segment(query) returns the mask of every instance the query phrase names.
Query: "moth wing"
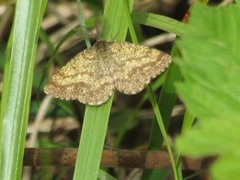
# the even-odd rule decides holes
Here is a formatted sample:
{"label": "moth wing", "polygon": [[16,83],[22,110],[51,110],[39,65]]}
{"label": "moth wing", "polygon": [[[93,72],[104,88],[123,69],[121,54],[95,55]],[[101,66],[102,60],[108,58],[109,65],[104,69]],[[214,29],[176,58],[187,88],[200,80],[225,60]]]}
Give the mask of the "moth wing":
{"label": "moth wing", "polygon": [[149,83],[151,79],[162,73],[169,65],[171,61],[171,57],[167,54],[161,51],[141,45],[136,45],[126,42],[113,42],[109,47],[109,51],[111,51],[112,56],[111,71],[115,72],[113,74],[114,84],[117,90],[126,94],[135,94],[143,90],[148,83]]}
{"label": "moth wing", "polygon": [[108,100],[109,96],[113,94],[114,85],[113,84],[113,80],[106,68],[104,63],[99,59],[98,49],[94,46],[91,48],[85,50],[77,55],[69,62],[56,73],[52,77],[44,89],[45,93],[57,98],[69,100],[70,99],[77,99],[81,102],[85,104],[94,105],[98,105],[103,103]]}

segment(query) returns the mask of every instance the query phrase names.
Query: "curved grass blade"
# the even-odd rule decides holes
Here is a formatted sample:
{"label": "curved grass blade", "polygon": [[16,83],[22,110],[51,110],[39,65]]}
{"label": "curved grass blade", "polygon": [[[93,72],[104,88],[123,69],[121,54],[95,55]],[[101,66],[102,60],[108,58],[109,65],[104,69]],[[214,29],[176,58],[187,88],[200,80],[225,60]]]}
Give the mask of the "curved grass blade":
{"label": "curved grass blade", "polygon": [[165,16],[150,13],[138,12],[133,12],[132,14],[132,18],[135,23],[142,24],[148,26],[154,27],[159,29],[166,30],[164,31],[175,33],[176,35],[181,37],[185,35],[186,31],[187,25],[181,22]]}

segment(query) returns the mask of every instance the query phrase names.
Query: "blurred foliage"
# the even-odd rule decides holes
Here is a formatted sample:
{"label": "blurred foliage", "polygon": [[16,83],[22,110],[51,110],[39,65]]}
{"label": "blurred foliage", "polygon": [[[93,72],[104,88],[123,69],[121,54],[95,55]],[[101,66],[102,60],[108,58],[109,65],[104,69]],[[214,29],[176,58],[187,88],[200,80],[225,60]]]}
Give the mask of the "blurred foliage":
{"label": "blurred foliage", "polygon": [[7,5],[15,3],[15,0],[0,0],[0,6],[2,4]]}
{"label": "blurred foliage", "polygon": [[239,44],[240,40],[240,11],[239,7],[232,5],[225,7],[209,7],[199,4],[193,7],[191,14],[190,24],[186,37],[177,42],[183,56],[174,59],[179,65],[184,78],[183,82],[177,84],[177,90],[182,99],[191,113],[199,118],[199,119],[194,127],[179,137],[176,144],[179,151],[183,154],[195,157],[202,157],[212,155],[219,155],[218,159],[211,168],[211,172],[213,179],[235,179],[240,176],[239,167],[239,161],[240,157],[238,151],[240,147],[239,139],[240,137],[240,121],[239,117],[240,97],[240,88],[239,84],[240,70],[240,48]]}

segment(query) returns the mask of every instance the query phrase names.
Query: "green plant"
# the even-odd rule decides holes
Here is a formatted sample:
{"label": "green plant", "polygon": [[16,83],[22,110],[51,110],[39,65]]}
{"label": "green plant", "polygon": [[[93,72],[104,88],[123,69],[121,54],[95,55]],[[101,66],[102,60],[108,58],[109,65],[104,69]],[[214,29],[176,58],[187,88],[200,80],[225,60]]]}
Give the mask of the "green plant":
{"label": "green plant", "polygon": [[0,178],[6,180],[13,180],[21,178],[22,164],[28,118],[30,103],[33,73],[37,43],[38,32],[46,5],[46,0],[32,1],[18,0],[16,7],[14,23],[8,44],[6,62],[4,70],[4,76],[3,93],[1,103],[0,126]]}
{"label": "green plant", "polygon": [[208,7],[204,5],[196,4],[191,11],[191,20],[185,37],[177,42],[177,44],[181,51],[183,57],[176,57],[175,60],[180,66],[184,81],[177,84],[177,91],[186,105],[190,113],[198,118],[196,123],[193,128],[189,130],[185,130],[183,134],[177,139],[176,144],[179,151],[182,154],[194,157],[201,157],[217,155],[218,159],[214,163],[210,169],[212,178],[215,179],[239,179],[240,175],[239,170],[239,161],[240,157],[238,152],[240,145],[239,140],[240,134],[239,130],[240,124],[239,118],[240,96],[239,98],[240,90],[239,82],[240,72],[240,58],[239,54],[240,50],[239,46],[240,38],[239,32],[240,30],[240,10],[238,6],[234,5],[230,5],[226,7]]}
{"label": "green plant", "polygon": [[[78,155],[74,178],[77,179],[96,179],[97,175],[97,169],[100,162],[101,150],[103,146],[108,120],[109,113],[111,106],[112,99],[104,105],[97,107],[87,107],[85,113],[84,124],[82,133],[82,137],[80,143]],[[106,40],[112,40],[113,36],[117,40],[123,40],[126,35],[128,26],[134,42],[137,43],[136,36],[133,31],[133,28],[129,13],[128,5],[124,2],[118,3],[112,1],[108,1],[105,5],[105,9],[103,17],[104,21],[103,22],[102,37]],[[152,25],[156,27],[165,27],[163,21],[167,22],[171,22],[172,25],[169,25],[166,29],[175,30],[177,33],[182,34],[182,28],[184,25],[176,21],[160,16],[148,14],[139,14],[140,19],[136,13],[135,17],[138,21],[144,24],[148,24]],[[153,104],[157,118],[161,122],[162,120],[155,99],[151,90],[149,90],[150,94],[151,100]],[[174,161],[172,157],[173,169],[175,169]],[[161,124],[161,130],[164,130],[163,124]],[[177,180],[177,175],[175,170],[175,176]],[[131,8],[133,1],[131,1],[130,6]],[[171,152],[169,145],[169,152]],[[128,21],[124,20],[128,18]],[[166,134],[165,139],[166,141]]]}
{"label": "green plant", "polygon": [[[185,24],[167,17],[156,14],[139,12],[132,12],[133,0],[127,1],[107,0],[104,5],[103,22],[101,38],[110,41],[115,40],[124,41],[129,32],[132,42],[137,44],[139,39],[143,39],[140,33],[136,31],[140,24],[174,33],[183,38],[178,44],[184,60],[178,61],[185,79],[184,83],[177,85],[179,93],[187,105],[188,110],[185,114],[185,118],[183,126],[183,138],[179,140],[177,144],[181,152],[189,152],[190,147],[186,145],[189,141],[192,145],[193,137],[197,138],[195,149],[191,152],[197,155],[211,155],[216,153],[220,146],[216,146],[215,149],[207,148],[203,151],[197,143],[203,140],[199,135],[199,131],[207,135],[209,147],[215,145],[217,141],[211,140],[212,133],[224,127],[228,127],[231,132],[228,137],[223,144],[223,136],[218,142],[222,142],[224,151],[218,152],[223,157],[219,164],[213,167],[214,178],[220,166],[227,165],[221,162],[235,163],[231,159],[238,158],[237,147],[230,148],[237,144],[232,140],[229,148],[224,149],[228,140],[239,135],[235,127],[238,126],[237,113],[231,113],[238,110],[238,101],[237,96],[239,91],[230,91],[230,95],[226,96],[229,87],[234,89],[237,81],[236,74],[238,75],[238,64],[226,64],[224,60],[219,64],[218,59],[235,59],[238,49],[230,53],[226,53],[224,45],[225,41],[231,45],[227,47],[237,47],[238,35],[230,36],[236,24],[231,23],[228,30],[215,27],[223,27],[230,16],[230,10],[234,12],[234,18],[237,10],[235,6],[228,10],[216,10],[219,19],[207,18],[216,16],[204,7],[197,7],[193,9],[193,20],[189,27]],[[16,7],[16,16],[11,37],[8,46],[4,78],[4,85],[1,108],[0,141],[0,178],[7,179],[20,179],[21,175],[23,150],[30,102],[34,60],[38,31],[47,1],[30,2],[19,0]],[[148,97],[152,105],[152,109],[156,118],[153,124],[148,144],[148,150],[160,150],[164,140],[170,156],[175,179],[181,179],[181,166],[178,172],[167,137],[166,130],[170,124],[171,114],[177,98],[174,85],[175,81],[182,79],[177,64],[172,64],[168,71],[150,85],[141,100],[131,112],[125,107],[123,114],[119,106],[118,113],[122,114],[121,118],[128,123],[121,126],[118,140],[114,144],[118,147],[125,132],[138,123],[136,115]],[[97,107],[87,106],[85,109],[84,120],[74,176],[74,179],[93,179],[102,178],[115,179],[103,171],[99,170],[99,166],[109,119],[113,97],[107,103]],[[64,41],[74,35],[79,33],[76,29],[83,26],[91,27],[95,25],[96,18],[87,19],[84,23],[83,16],[80,12],[80,25],[73,29],[62,38],[56,46],[52,44],[47,34],[42,29],[39,34],[40,38],[48,47],[50,51],[49,63],[55,58],[57,63],[62,65],[61,58],[57,51]],[[62,114],[75,115],[80,112],[75,110],[70,102],[54,101],[55,105]],[[142,179],[155,179],[164,178],[171,170],[144,170]],[[210,108],[212,104],[208,106],[189,92],[192,84],[199,96],[209,94],[208,98],[214,98],[210,102],[214,102],[215,110]],[[231,86],[224,86],[211,93],[213,89],[205,89],[205,85],[216,88],[220,77],[227,79],[235,78]],[[201,128],[188,131],[193,122],[195,116],[199,117],[201,121],[207,119],[209,123],[198,123]],[[209,71],[202,65],[202,61],[198,61],[199,55],[203,60],[214,59],[209,65]],[[225,76],[221,69],[227,68],[235,70]],[[178,55],[178,49],[174,45],[172,56]],[[42,85],[39,79],[34,86],[41,86],[38,90],[42,92]],[[162,86],[161,93],[157,94],[157,89]],[[228,118],[231,123],[219,120]],[[230,171],[220,171],[227,176]],[[52,172],[46,168],[45,175],[51,177],[46,172]],[[232,105],[222,106],[222,102]],[[225,152],[230,152],[230,156],[225,156]],[[218,93],[223,89],[225,90],[223,94]],[[188,132],[192,137],[188,139]],[[204,16],[199,12],[205,12]],[[201,72],[201,78],[197,77]],[[220,35],[215,38],[214,34]],[[235,42],[229,41],[228,37]],[[46,77],[42,74],[44,81]],[[229,114],[225,115],[227,109]],[[220,124],[215,127],[216,122]]]}

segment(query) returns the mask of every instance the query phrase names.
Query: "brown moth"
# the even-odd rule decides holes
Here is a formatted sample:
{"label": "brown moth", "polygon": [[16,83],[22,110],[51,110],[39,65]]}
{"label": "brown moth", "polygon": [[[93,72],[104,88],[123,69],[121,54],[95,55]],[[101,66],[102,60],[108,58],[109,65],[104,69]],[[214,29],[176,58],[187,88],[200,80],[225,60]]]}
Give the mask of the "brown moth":
{"label": "brown moth", "polygon": [[90,105],[99,105],[107,101],[108,99],[113,93],[115,89],[125,94],[135,94],[143,90],[150,80],[163,72],[167,68],[171,61],[171,57],[167,54],[161,51],[141,45],[136,45],[126,42],[113,42],[97,41],[92,47],[83,51],[78,54],[56,73],[52,77],[44,89],[45,93],[57,98],[69,100],[77,99],[82,103]]}

